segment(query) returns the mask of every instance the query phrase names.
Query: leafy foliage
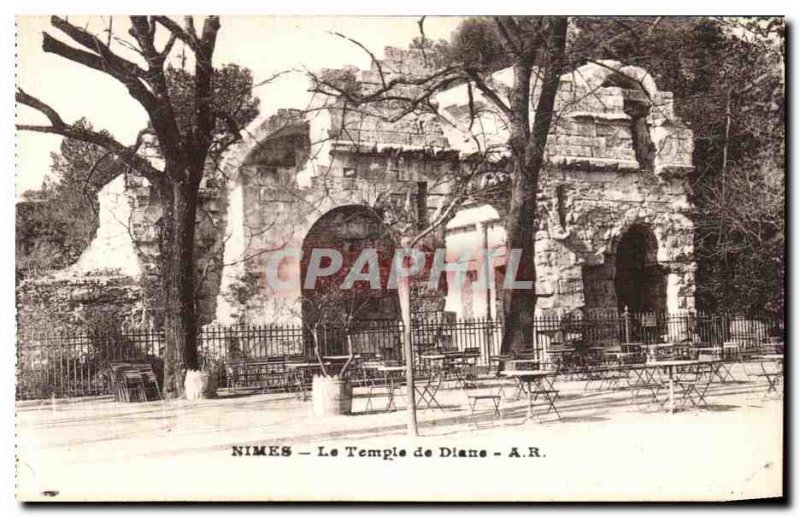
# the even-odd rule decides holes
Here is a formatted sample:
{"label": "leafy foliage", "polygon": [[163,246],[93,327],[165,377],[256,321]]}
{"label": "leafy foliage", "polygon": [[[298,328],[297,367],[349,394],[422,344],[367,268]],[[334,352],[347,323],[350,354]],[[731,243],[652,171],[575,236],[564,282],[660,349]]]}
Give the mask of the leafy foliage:
{"label": "leafy foliage", "polygon": [[447,50],[451,61],[459,64],[465,68],[470,68],[482,71],[492,71],[500,69],[510,64],[509,56],[501,41],[497,26],[492,20],[483,17],[467,18],[462,22],[452,36],[449,47]]}
{"label": "leafy foliage", "polygon": [[355,70],[346,68],[342,69],[328,69],[321,72],[320,79],[333,85],[342,92],[351,96],[357,96],[361,94],[362,86],[358,80]]}
{"label": "leafy foliage", "polygon": [[[27,200],[18,203],[16,215],[16,270],[18,280],[68,266],[76,261],[94,236],[98,222],[97,215],[97,194],[102,187],[124,170],[124,166],[98,146],[77,140],[63,139],[59,153],[51,153],[51,170],[56,178],[46,180],[41,191],[29,195]],[[76,125],[89,129],[93,128],[87,120],[81,119]]]}
{"label": "leafy foliage", "polygon": [[[211,93],[212,111],[217,115],[208,157],[215,163],[223,152],[236,138],[240,130],[257,117],[259,110],[259,99],[252,96],[253,84],[252,72],[247,68],[232,63],[213,70]],[[179,130],[183,137],[189,139],[194,138],[196,102],[195,98],[194,75],[185,69],[170,66],[166,68],[165,75],[169,94]]]}
{"label": "leafy foliage", "polygon": [[222,294],[226,300],[234,306],[238,308],[240,324],[246,324],[246,311],[248,302],[259,293],[260,288],[258,284],[259,275],[252,272],[247,272],[236,278],[234,282],[228,287],[228,291]]}

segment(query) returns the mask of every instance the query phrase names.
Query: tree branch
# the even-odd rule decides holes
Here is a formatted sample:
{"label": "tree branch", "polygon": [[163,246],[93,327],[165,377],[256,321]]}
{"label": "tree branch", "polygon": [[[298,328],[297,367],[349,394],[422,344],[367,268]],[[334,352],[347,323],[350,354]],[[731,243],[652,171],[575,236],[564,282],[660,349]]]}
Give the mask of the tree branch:
{"label": "tree branch", "polygon": [[517,55],[521,52],[521,48],[518,40],[513,37],[511,33],[506,26],[508,22],[507,17],[495,16],[494,18],[495,24],[498,28],[499,33],[506,43],[512,50],[513,53]]}
{"label": "tree branch", "polygon": [[507,117],[511,115],[511,109],[508,104],[503,101],[495,91],[491,89],[480,75],[474,69],[467,69],[465,72],[479,90]]}
{"label": "tree branch", "polygon": [[427,67],[428,63],[428,59],[425,50],[426,38],[424,30],[424,24],[426,16],[422,16],[417,23],[419,31],[421,37],[420,44],[420,48],[423,58],[423,62]]}
{"label": "tree branch", "polygon": [[20,124],[16,126],[17,130],[54,134],[73,139],[82,141],[96,145],[118,156],[123,162],[154,184],[160,186],[163,180],[163,176],[159,170],[154,167],[143,157],[136,154],[136,147],[129,147],[125,146],[109,135],[74,125],[66,124],[57,112],[47,104],[23,91],[22,89],[18,89],[15,95],[16,102],[32,108],[44,114],[52,125],[32,125]]}
{"label": "tree branch", "polygon": [[147,110],[151,109],[155,104],[155,99],[140,80],[141,75],[129,73],[123,69],[118,67],[111,61],[107,61],[98,55],[72,47],[52,37],[47,33],[43,33],[43,52],[55,54],[69,60],[107,74],[113,77],[125,85],[132,96]]}
{"label": "tree branch", "polygon": [[161,54],[157,52],[154,45],[155,23],[151,24],[146,16],[130,16],[131,28],[129,32],[137,41],[150,67],[153,67],[152,60],[158,60]]}
{"label": "tree branch", "polygon": [[193,22],[191,21],[191,17],[187,17],[187,30],[184,30],[180,25],[170,18],[166,16],[155,16],[154,21],[160,24],[188,46],[196,54],[201,53],[200,43],[194,30]]}
{"label": "tree branch", "polygon": [[191,158],[194,165],[191,169],[191,180],[198,183],[202,178],[205,162],[211,143],[213,130],[215,125],[215,112],[212,108],[211,90],[213,77],[212,58],[216,43],[217,33],[220,27],[219,18],[215,16],[210,16],[205,19],[199,44],[200,50],[195,56],[195,111],[196,123],[193,149]]}
{"label": "tree branch", "polygon": [[[170,160],[180,159],[181,148],[180,141],[181,137],[167,92],[166,83],[162,67],[163,62],[157,62],[146,71],[135,64],[116,55],[98,38],[60,18],[54,16],[51,21],[55,27],[64,32],[78,43],[97,53],[90,52],[72,47],[44,33],[43,50],[107,74],[124,84],[133,98],[139,102],[146,110],[159,139],[165,159]],[[149,43],[154,25],[140,19],[134,25],[134,31],[142,48],[142,53],[150,66],[153,62],[155,51]],[[145,86],[145,82],[149,85],[153,92]]]}
{"label": "tree branch", "polygon": [[58,128],[66,126],[59,114],[55,110],[45,103],[23,91],[21,88],[18,88],[15,97],[16,102],[26,105],[44,114],[51,123],[54,128]]}
{"label": "tree branch", "polygon": [[[405,109],[401,115],[389,118],[381,117],[389,121],[395,121],[411,112],[415,108],[423,103],[439,90],[461,78],[461,74],[455,74],[456,67],[448,67],[427,76],[415,79],[410,79],[402,77],[398,77],[387,82],[385,86],[366,95],[355,95],[351,92],[345,90],[336,85],[309,72],[307,74],[314,84],[309,90],[311,92],[344,99],[349,104],[357,107],[373,103],[388,102],[394,101],[411,105],[412,109]],[[417,86],[422,88],[422,92],[415,96],[399,95],[392,91],[396,86]]]}
{"label": "tree branch", "polygon": [[80,45],[96,53],[105,62],[115,70],[127,76],[143,77],[147,74],[143,69],[136,64],[116,54],[104,43],[99,38],[85,30],[71,24],[67,21],[56,16],[51,16],[51,24]]}
{"label": "tree branch", "polygon": [[387,85],[385,77],[381,63],[376,57],[368,48],[358,41],[345,35],[338,32],[331,32],[331,34],[337,36],[350,42],[354,44],[360,48],[369,55],[371,59],[373,64],[375,64],[380,76],[383,88],[386,89]]}

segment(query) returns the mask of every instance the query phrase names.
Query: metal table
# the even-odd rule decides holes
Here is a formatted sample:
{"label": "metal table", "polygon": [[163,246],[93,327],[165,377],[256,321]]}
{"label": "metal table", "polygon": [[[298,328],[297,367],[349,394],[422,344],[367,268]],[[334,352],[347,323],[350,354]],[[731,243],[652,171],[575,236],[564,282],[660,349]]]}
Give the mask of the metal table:
{"label": "metal table", "polygon": [[670,360],[666,361],[658,361],[646,363],[649,366],[667,369],[668,375],[669,397],[669,412],[672,413],[676,412],[674,397],[674,381],[676,368],[686,366],[692,366],[700,364],[700,362],[695,360]]}
{"label": "metal table", "polygon": [[[500,373],[507,377],[513,378],[522,386],[527,384],[527,390],[522,389],[528,393],[528,403],[527,420],[533,417],[533,405],[538,395],[543,395],[548,404],[548,408],[547,413],[551,410],[555,411],[556,415],[561,418],[555,403],[558,398],[558,391],[554,389],[554,382],[559,372],[551,370],[505,370]],[[531,389],[535,386],[536,389]]]}

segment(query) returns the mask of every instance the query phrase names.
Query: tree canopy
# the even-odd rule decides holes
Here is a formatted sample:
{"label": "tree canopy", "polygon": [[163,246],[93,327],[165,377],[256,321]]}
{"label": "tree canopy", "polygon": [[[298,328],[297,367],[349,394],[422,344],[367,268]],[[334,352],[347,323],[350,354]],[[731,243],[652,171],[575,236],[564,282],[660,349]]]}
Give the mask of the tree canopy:
{"label": "tree canopy", "polygon": [[[57,110],[42,100],[17,87],[15,101],[44,115],[49,124],[18,124],[16,129],[58,135],[100,147],[150,183],[154,197],[160,200],[163,213],[159,225],[159,273],[164,297],[165,359],[164,393],[170,397],[181,395],[184,371],[200,367],[197,343],[198,323],[196,304],[196,245],[195,240],[201,183],[210,167],[215,166],[224,149],[241,139],[242,126],[255,117],[258,103],[252,98],[252,76],[245,69],[231,65],[216,69],[213,64],[220,22],[217,16],[206,16],[198,29],[193,16],[184,17],[182,24],[168,16],[132,16],[128,18],[128,42],[114,36],[110,21],[104,38],[61,17],[52,16],[50,21],[54,31],[43,33],[42,50],[115,79],[147,113],[148,122],[131,145],[125,145],[109,134],[65,121]],[[183,51],[180,69],[169,64],[177,51],[176,42]]]}

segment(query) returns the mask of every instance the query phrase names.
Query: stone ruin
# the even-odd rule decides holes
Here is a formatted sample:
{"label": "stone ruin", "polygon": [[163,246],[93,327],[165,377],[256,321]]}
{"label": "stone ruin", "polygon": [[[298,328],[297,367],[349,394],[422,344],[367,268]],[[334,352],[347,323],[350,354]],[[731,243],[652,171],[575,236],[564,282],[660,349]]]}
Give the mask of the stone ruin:
{"label": "stone ruin", "polygon": [[[447,247],[455,261],[466,248],[489,247],[498,251],[490,263],[468,259],[467,285],[452,285],[416,298],[416,312],[449,310],[464,318],[501,315],[500,294],[505,262],[503,221],[508,181],[504,171],[506,131],[487,101],[474,91],[478,117],[471,122],[466,85],[458,85],[437,95],[433,103],[440,114],[416,113],[396,121],[387,120],[391,105],[355,109],[339,99],[306,112],[283,110],[254,122],[225,157],[221,175],[208,178],[203,186],[198,237],[199,304],[202,322],[267,324],[297,322],[302,316],[298,301],[305,272],[301,263],[282,264],[280,273],[289,283],[278,292],[266,282],[267,267],[274,267],[273,255],[290,246],[300,250],[330,242],[347,252],[374,245],[382,223],[423,225],[440,214],[453,186],[452,179],[470,168],[481,150],[491,149],[493,158],[472,181],[476,192],[492,193],[473,197],[445,225],[430,234],[424,244],[428,248]],[[693,134],[675,117],[672,93],[659,91],[650,75],[642,69],[610,61],[588,64],[562,76],[537,199],[540,204],[536,232],[537,314],[591,313],[609,311],[694,311],[694,231],[686,177],[692,169]],[[160,209],[143,179],[125,178],[124,191],[129,245],[123,252],[103,253],[104,246],[92,244],[76,266],[47,278],[27,281],[20,286],[21,321],[45,291],[76,291],[101,270],[104,281],[127,286],[122,306],[131,320],[152,320],[158,309],[153,287],[157,282],[157,240]],[[414,52],[387,48],[381,70],[388,76],[425,73],[423,57]],[[370,319],[397,317],[396,295],[389,293],[372,308]],[[362,88],[374,87],[381,81],[376,65],[367,71],[348,69]],[[77,305],[108,304],[110,293],[99,288],[97,297],[84,296]],[[502,70],[490,79],[499,88],[510,83],[510,71]],[[483,287],[477,279],[481,267],[490,270],[495,280]],[[114,271],[120,263],[137,265]],[[110,238],[99,230],[97,239]],[[402,214],[412,214],[404,224]]]}

